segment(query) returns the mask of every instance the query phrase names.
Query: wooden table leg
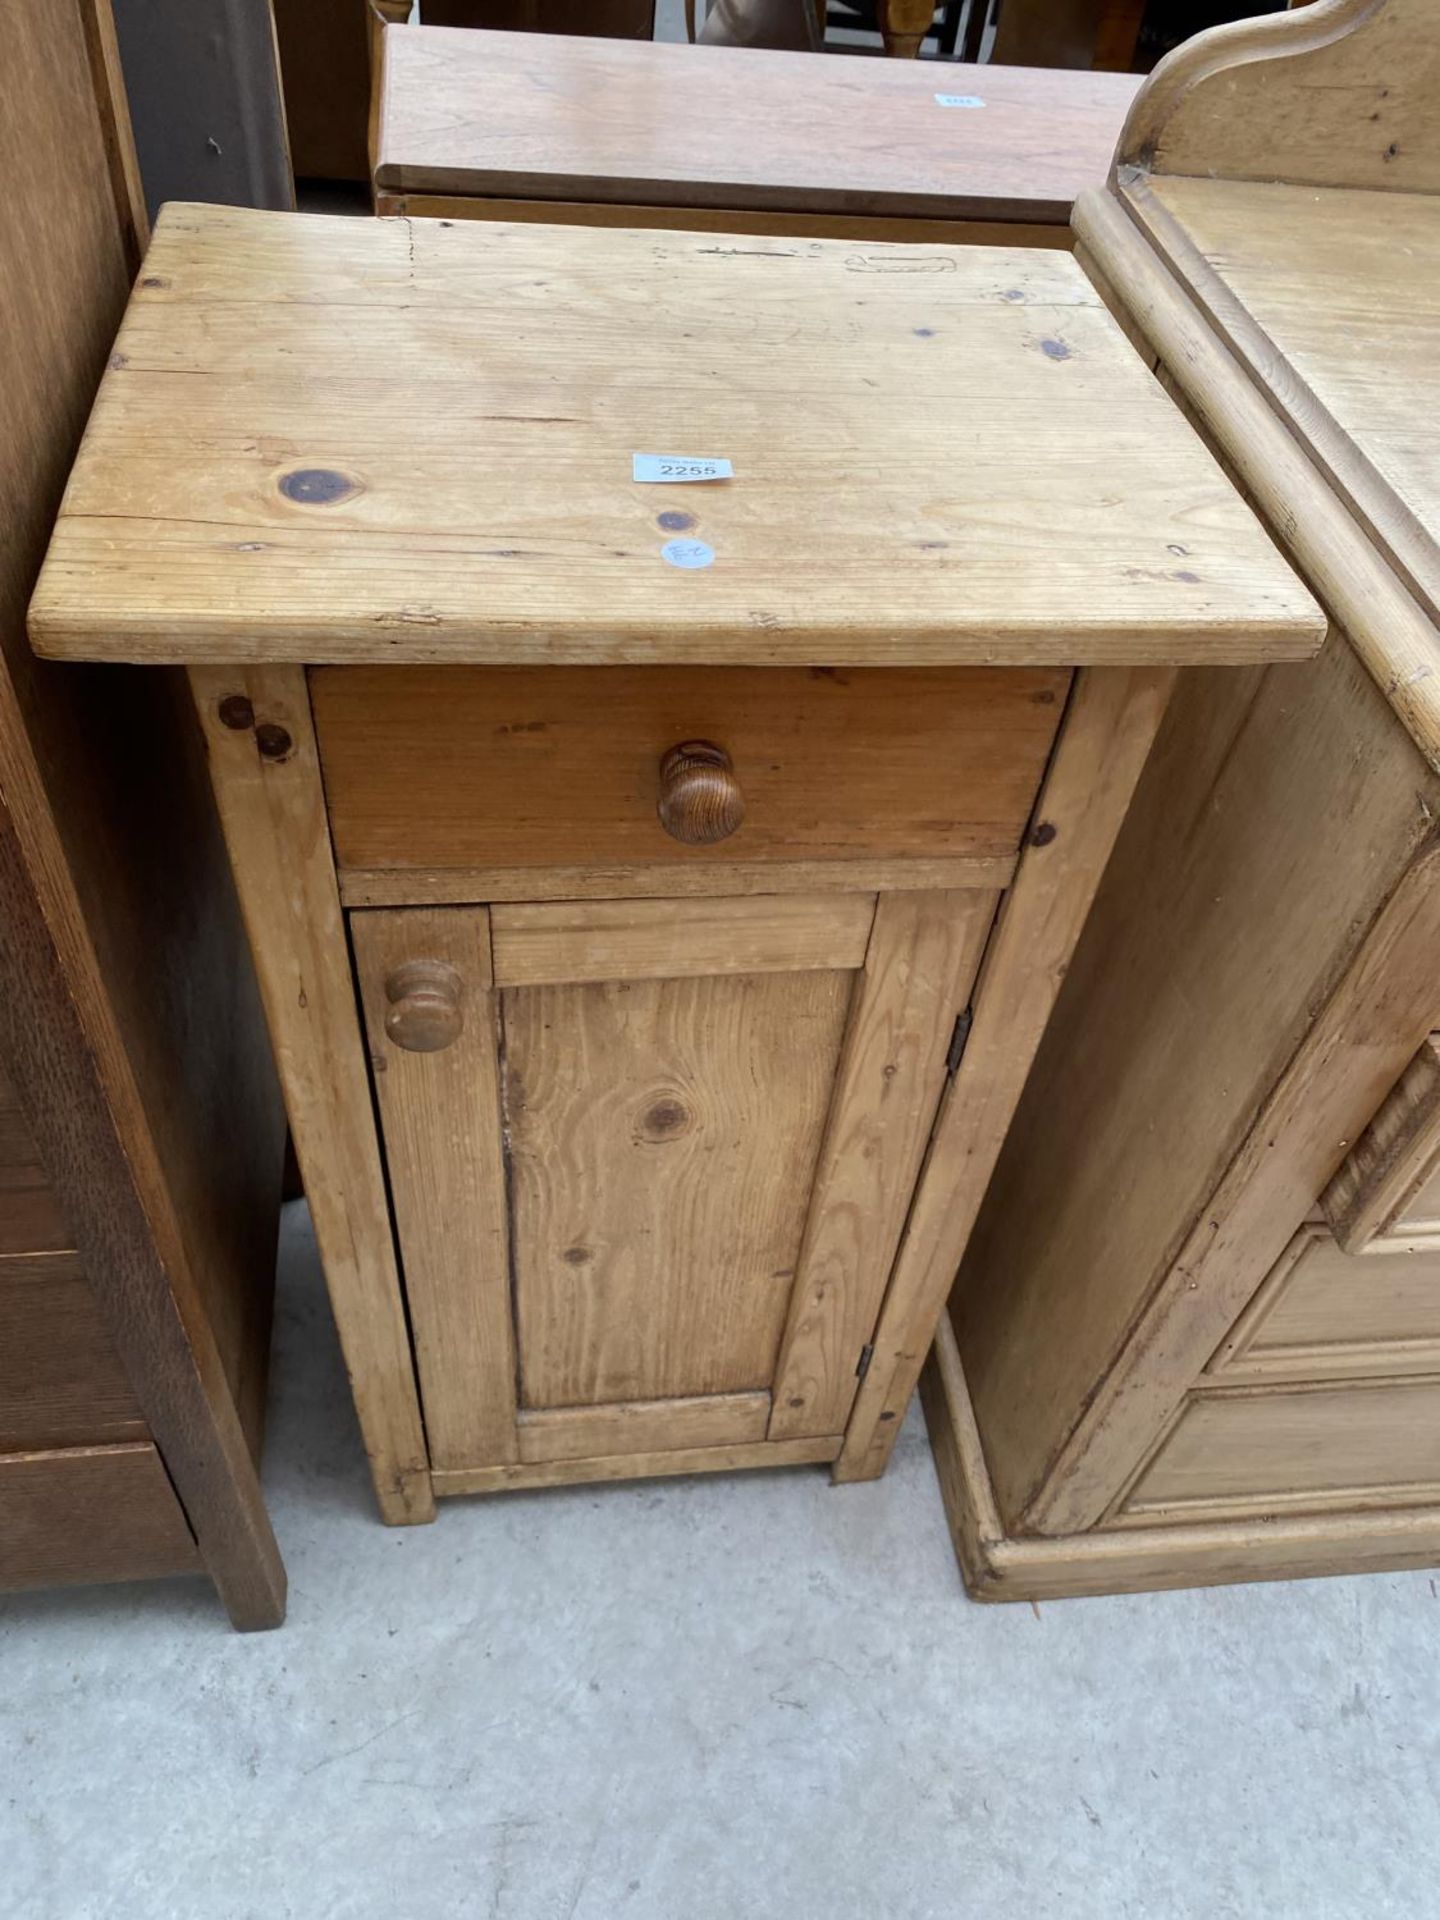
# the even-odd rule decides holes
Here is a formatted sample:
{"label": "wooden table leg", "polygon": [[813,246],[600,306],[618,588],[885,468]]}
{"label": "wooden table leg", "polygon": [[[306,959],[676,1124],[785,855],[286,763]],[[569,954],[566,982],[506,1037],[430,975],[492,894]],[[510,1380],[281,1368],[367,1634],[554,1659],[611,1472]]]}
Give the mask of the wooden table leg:
{"label": "wooden table leg", "polygon": [[382,1517],[393,1525],[433,1520],[434,1501],[346,938],[333,861],[304,668],[289,666],[191,669],[190,682],[208,748],[212,780],[265,1006],[295,1144]]}
{"label": "wooden table leg", "polygon": [[934,12],[933,0],[878,0],[877,19],[887,57],[916,58],[925,35],[932,25]]}
{"label": "wooden table leg", "polygon": [[843,1450],[832,1472],[837,1483],[879,1477],[888,1460],[1062,980],[1169,698],[1174,669],[1098,667],[1080,672],[1015,878],[988,947],[974,999],[974,1028],[934,1129],[929,1154],[873,1340],[873,1356],[850,1417]]}

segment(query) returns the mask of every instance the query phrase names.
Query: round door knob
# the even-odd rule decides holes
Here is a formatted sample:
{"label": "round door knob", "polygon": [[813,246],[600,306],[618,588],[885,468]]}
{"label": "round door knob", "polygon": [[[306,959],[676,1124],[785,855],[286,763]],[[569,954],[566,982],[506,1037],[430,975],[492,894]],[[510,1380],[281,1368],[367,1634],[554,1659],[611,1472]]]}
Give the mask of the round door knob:
{"label": "round door knob", "polygon": [[429,1052],[445,1049],[458,1038],[463,1028],[462,983],[459,973],[447,963],[436,960],[419,959],[402,964],[385,978],[385,993],[390,1005],[384,1020],[386,1034],[395,1045],[410,1051]]}
{"label": "round door knob", "polygon": [[711,844],[727,838],[737,830],[745,818],[745,802],[728,754],[721,748],[705,741],[689,741],[671,748],[661,761],[658,812],[663,829],[678,841],[698,845]]}

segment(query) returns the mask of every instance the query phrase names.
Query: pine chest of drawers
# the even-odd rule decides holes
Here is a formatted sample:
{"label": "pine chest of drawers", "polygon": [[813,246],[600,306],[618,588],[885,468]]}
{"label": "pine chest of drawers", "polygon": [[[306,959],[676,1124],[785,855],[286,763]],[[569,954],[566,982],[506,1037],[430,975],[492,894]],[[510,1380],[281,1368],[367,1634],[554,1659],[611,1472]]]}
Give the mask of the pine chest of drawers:
{"label": "pine chest of drawers", "polygon": [[31,621],[44,653],[184,663],[189,670],[382,1509],[392,1521],[429,1518],[435,1494],[751,1465],[830,1461],[842,1480],[882,1471],[1005,1128],[1179,665],[1308,657],[1321,641],[1320,616],[1066,254],[801,243],[741,247],[657,232],[336,220],[174,207],[162,219],[74,475]]}
{"label": "pine chest of drawers", "polygon": [[1223,452],[1334,621],[1319,660],[1242,677],[1192,677],[1169,708],[965,1253],[926,1389],[959,1554],[975,1592],[1005,1598],[1417,1566],[1440,1559],[1440,982],[1440,465],[1432,423],[1440,400],[1434,345],[1440,322],[1440,16],[1428,0],[1335,0],[1200,35],[1156,72],[1135,103],[1113,188],[1077,203],[1078,244],[1170,384]]}

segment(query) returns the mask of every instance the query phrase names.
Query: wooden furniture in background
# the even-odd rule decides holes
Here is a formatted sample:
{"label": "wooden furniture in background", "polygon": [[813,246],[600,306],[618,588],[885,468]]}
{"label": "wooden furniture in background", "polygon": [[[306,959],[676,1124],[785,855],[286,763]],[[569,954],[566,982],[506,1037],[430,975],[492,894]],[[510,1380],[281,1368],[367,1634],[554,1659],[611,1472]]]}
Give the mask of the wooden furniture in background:
{"label": "wooden furniture in background", "polygon": [[1440,317],[1440,20],[1427,0],[1337,0],[1204,35],[1157,70],[1127,125],[1113,192],[1082,197],[1075,217],[1083,248],[1142,345],[1234,469],[1332,617],[1334,633],[1317,665],[1190,681],[1172,705],[1057,1008],[1055,1033],[1043,1046],[965,1261],[927,1383],[927,1407],[961,1559],[974,1592],[1006,1597],[1426,1564],[1440,1557],[1440,1249],[1436,1236],[1437,942],[1440,930],[1440,478],[1431,426],[1440,398],[1432,344]]}
{"label": "wooden furniture in background", "polygon": [[8,22],[0,87],[0,156],[8,186],[0,205],[0,300],[9,371],[0,391],[0,1412],[0,1588],[207,1571],[238,1626],[274,1625],[284,1613],[284,1576],[257,1481],[269,1337],[283,1123],[254,980],[182,675],[117,669],[69,670],[35,660],[25,643],[25,609],[143,243],[144,219],[108,11],[101,0],[60,0]]}
{"label": "wooden furniture in background", "polygon": [[1002,63],[1058,69],[1129,72],[1135,64],[1137,42],[1146,10],[1146,0],[1001,0],[991,58]]}
{"label": "wooden furniture in background", "polygon": [[[151,215],[168,200],[180,199],[284,209],[295,206],[294,183],[271,0],[227,0],[223,6],[196,5],[194,0],[114,0],[115,27],[141,178]],[[357,99],[358,146],[363,178],[365,74],[362,68]],[[297,131],[304,133],[303,110],[324,91],[296,97]]]}
{"label": "wooden furniture in background", "polygon": [[370,88],[370,41],[374,0],[271,0],[294,178],[362,182],[367,176],[367,129]]}
{"label": "wooden furniture in background", "polygon": [[[886,55],[894,58],[913,59],[918,56],[922,42],[932,26],[936,10],[932,0],[876,0],[876,21]],[[948,81],[952,75],[948,63],[943,77]]]}
{"label": "wooden furniture in background", "polygon": [[[326,220],[171,207],[150,249],[31,613],[45,654],[187,665],[259,969],[313,1215],[385,1517],[427,1520],[435,1494],[796,1461],[832,1461],[841,1480],[882,1472],[1022,1082],[1180,661],[1233,669],[1315,650],[1320,616],[1067,255],[1050,251],[728,246],[706,236],[471,222]],[[668,751],[698,741],[727,755],[745,819],[708,844],[673,836],[657,812]],[[636,484],[634,451],[726,456],[735,477],[715,484]]]}
{"label": "wooden furniture in background", "polygon": [[[904,66],[858,57],[620,42],[390,26],[380,36],[374,141],[376,207],[382,213],[708,229],[796,236],[947,240],[1067,246],[1070,205],[1081,188],[1101,183],[1138,80],[1115,76]],[[974,105],[940,106],[937,90]]]}

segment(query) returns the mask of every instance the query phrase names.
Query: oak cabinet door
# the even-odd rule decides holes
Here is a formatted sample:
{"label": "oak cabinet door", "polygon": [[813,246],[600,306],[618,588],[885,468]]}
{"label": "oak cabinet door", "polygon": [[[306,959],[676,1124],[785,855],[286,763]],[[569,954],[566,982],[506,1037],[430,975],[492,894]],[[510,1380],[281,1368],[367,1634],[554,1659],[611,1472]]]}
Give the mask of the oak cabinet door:
{"label": "oak cabinet door", "polygon": [[448,1471],[803,1442],[838,1447],[945,1076],[948,1041],[967,1001],[996,896],[968,891],[624,901],[355,911],[350,920],[433,1468]]}

